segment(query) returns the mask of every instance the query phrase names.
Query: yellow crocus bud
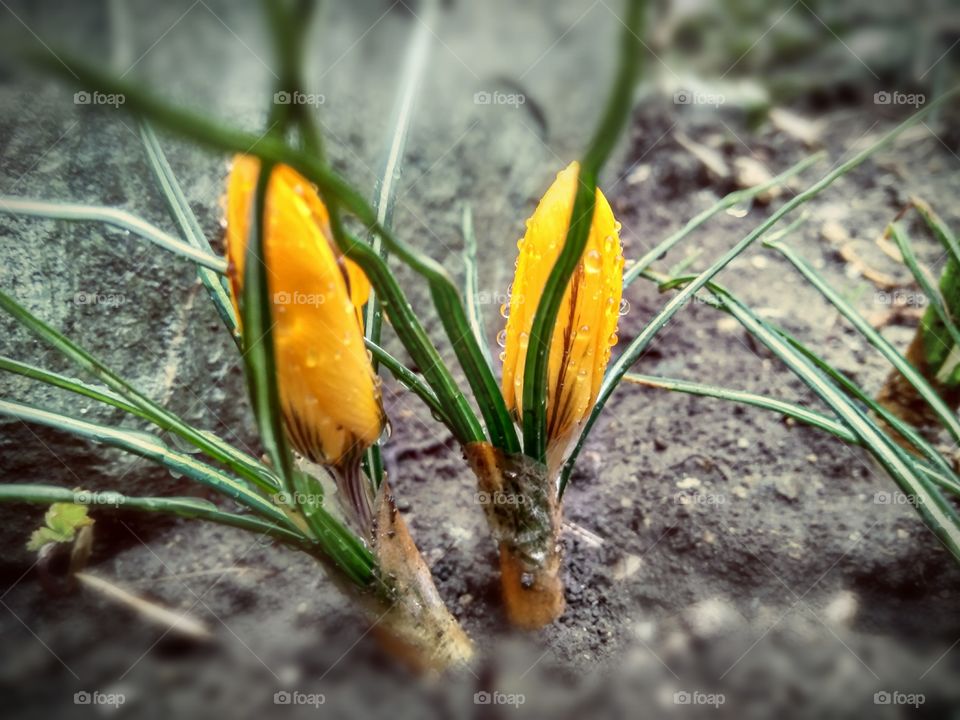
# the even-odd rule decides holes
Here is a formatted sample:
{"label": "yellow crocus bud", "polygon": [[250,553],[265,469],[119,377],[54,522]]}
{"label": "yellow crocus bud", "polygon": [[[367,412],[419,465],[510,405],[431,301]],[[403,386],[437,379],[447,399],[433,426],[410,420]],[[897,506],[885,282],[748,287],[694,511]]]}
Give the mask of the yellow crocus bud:
{"label": "yellow crocus bud", "polygon": [[[567,447],[595,403],[612,348],[617,342],[616,330],[619,317],[624,263],[618,232],[620,227],[599,187],[587,245],[565,291],[550,345],[547,409],[548,465],[552,471],[558,468]],[[579,172],[579,163],[573,162],[557,176],[527,223],[525,235],[518,243],[519,255],[510,297],[503,362],[502,388],[506,404],[518,419],[522,416],[523,374],[530,332],[546,281],[564,245],[571,218]]]}
{"label": "yellow crocus bud", "polygon": [[[340,255],[332,239],[328,212],[314,187],[291,167],[276,165],[271,175],[266,197],[264,246],[268,270],[268,284],[272,305],[273,331],[280,398],[287,433],[294,447],[310,460],[328,465],[340,465],[352,459],[378,439],[385,422],[377,383],[364,345],[361,309],[369,296],[370,286],[365,274],[351,261]],[[238,307],[243,285],[245,256],[260,162],[252,156],[236,156],[229,176],[226,215],[226,239],[229,275],[234,306]]]}

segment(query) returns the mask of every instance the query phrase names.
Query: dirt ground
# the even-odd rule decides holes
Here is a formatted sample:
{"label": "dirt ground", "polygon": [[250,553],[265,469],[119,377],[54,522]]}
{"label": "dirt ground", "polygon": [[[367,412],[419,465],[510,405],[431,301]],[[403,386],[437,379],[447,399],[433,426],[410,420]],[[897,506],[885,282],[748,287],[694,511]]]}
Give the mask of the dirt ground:
{"label": "dirt ground", "polygon": [[[231,528],[131,514],[98,513],[92,572],[208,622],[216,640],[202,645],[168,634],[90,591],[57,596],[43,589],[24,544],[43,511],[2,506],[0,574],[0,686],[5,716],[59,718],[110,710],[74,705],[75,692],[123,693],[116,717],[309,716],[357,717],[570,716],[851,718],[948,717],[959,708],[960,569],[910,506],[881,500],[896,487],[866,453],[758,410],[638,388],[619,389],[587,447],[565,498],[567,611],[555,626],[524,636],[508,629],[499,605],[495,555],[469,473],[452,439],[415,400],[387,381],[384,394],[393,429],[386,454],[400,506],[447,602],[481,650],[475,667],[448,679],[418,682],[383,658],[369,627],[311,558]],[[488,337],[494,347],[517,238],[543,189],[582,147],[603,98],[617,24],[605,6],[567,2],[541,16],[535,8],[454,6],[440,22],[409,141],[394,225],[398,234],[459,273],[461,203],[470,202],[477,226]],[[245,447],[257,448],[238,358],[189,266],[129,236],[95,226],[0,216],[0,285],[20,301],[184,417]],[[621,223],[626,258],[635,258],[736,186],[712,174],[676,140],[680,132],[732,161],[747,156],[778,173],[811,152],[799,140],[737,109],[678,106],[656,88],[657,60],[648,56],[649,73],[628,135],[600,183]],[[140,149],[134,120],[112,109],[75,108],[67,89],[39,76],[5,73],[0,84],[0,184],[3,194],[116,205],[174,230]],[[838,250],[837,226],[868,265],[902,275],[872,244],[911,194],[927,199],[954,228],[959,228],[956,113],[935,118],[839,181],[807,206],[808,220],[787,239],[871,318],[888,312],[877,290]],[[147,19],[130,36],[135,58],[173,26],[137,64],[137,73],[161,93],[252,129],[261,126],[271,61],[255,13],[221,3],[138,7]],[[312,73],[326,96],[320,114],[337,167],[372,194],[389,121],[404,43],[418,19],[375,2],[327,9]],[[727,317],[694,303],[665,328],[637,367],[642,373],[690,379],[769,394],[819,407],[812,393]],[[758,246],[737,260],[720,280],[871,390],[879,388],[888,366],[777,254]],[[827,91],[795,98],[792,110],[822,123],[821,142],[828,156],[771,203],[716,217],[663,262],[664,269],[694,250],[698,269],[742,237],[776,206],[894,125],[910,109],[876,106],[870,88],[824,82]],[[150,493],[204,494],[201,490],[137,459],[5,419],[0,424],[0,466],[5,480]],[[226,160],[164,135],[161,141],[208,236],[219,240],[220,196]],[[21,3],[12,6],[30,28],[105,60],[105,11]],[[20,378],[4,377],[4,396],[113,422],[130,421]],[[63,371],[67,365],[3,317],[1,353]],[[619,335],[629,343],[665,299],[641,280],[631,288]],[[518,78],[528,101],[520,107],[476,105],[472,94],[499,88],[503,77]],[[400,268],[400,277],[436,339],[442,337],[421,283]],[[474,705],[474,692],[522,693],[523,707]],[[323,706],[278,707],[275,691],[323,694]],[[676,704],[677,693],[723,694],[723,706]],[[922,694],[920,706],[874,704],[883,693]],[[883,330],[903,347],[913,332],[907,319]],[[85,304],[77,294],[115,295],[114,303]],[[935,257],[934,244],[917,229],[922,257]],[[368,41],[353,45],[383,12]]]}

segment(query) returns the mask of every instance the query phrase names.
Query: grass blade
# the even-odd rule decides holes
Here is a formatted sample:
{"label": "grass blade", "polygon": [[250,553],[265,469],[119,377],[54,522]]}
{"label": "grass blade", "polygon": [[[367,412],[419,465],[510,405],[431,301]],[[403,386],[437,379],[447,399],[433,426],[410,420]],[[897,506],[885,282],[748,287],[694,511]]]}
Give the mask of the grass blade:
{"label": "grass blade", "polygon": [[210,433],[203,433],[183,422],[180,418],[153,402],[108,368],[91,354],[33,315],[4,292],[0,291],[0,308],[7,312],[22,325],[63,355],[91,374],[136,407],[161,429],[173,432],[192,444],[211,457],[225,464],[241,477],[269,492],[275,492],[279,487],[276,476],[266,467]]}
{"label": "grass blade", "polygon": [[960,345],[960,334],[951,316],[944,297],[928,275],[920,265],[916,258],[906,231],[899,222],[894,222],[887,229],[895,242],[905,263],[919,286],[927,298],[933,311],[944,329],[949,333],[953,346]]}
{"label": "grass blade", "polygon": [[658,332],[693,296],[730,262],[793,210],[802,205],[825,189],[837,179],[862,163],[876,152],[889,144],[900,134],[920,121],[928,113],[956,95],[960,88],[946,94],[919,111],[890,131],[879,140],[835,168],[805,190],[787,202],[680,291],[646,326],[621,354],[608,370],[602,383],[598,398],[578,440],[566,462],[561,477],[559,491],[562,496],[577,457],[611,394],[627,371],[637,360]]}
{"label": "grass blade", "polygon": [[[112,88],[125,94],[127,111],[141,114],[161,125],[203,144],[228,152],[253,154],[266,164],[287,164],[316,184],[330,211],[334,236],[342,252],[364,270],[383,301],[388,290],[396,298],[399,288],[394,280],[391,288],[385,284],[391,273],[377,252],[351,235],[339,231],[334,216],[338,205],[354,215],[373,233],[380,237],[388,250],[427,280],[446,332],[469,379],[488,424],[492,440],[506,450],[519,449],[519,442],[495,378],[473,336],[456,286],[442,265],[401,242],[378,222],[375,212],[361,195],[317,156],[294,149],[277,137],[262,137],[221,125],[203,116],[171,107],[132,84],[119,79],[65,52],[61,57],[75,72],[66,76],[68,82],[81,82],[90,88]],[[484,436],[455,382],[421,327],[410,327],[404,337],[417,343],[407,348],[430,382],[435,392],[456,415],[462,441],[482,440]],[[394,304],[393,327],[416,320],[412,313],[403,313],[403,304]],[[47,52],[36,54],[35,61],[58,75],[63,69],[60,63],[50,64]]]}
{"label": "grass blade", "polygon": [[272,327],[271,298],[268,282],[265,242],[267,229],[265,223],[267,190],[273,167],[266,164],[258,175],[253,208],[253,220],[251,224],[245,258],[243,287],[239,303],[242,320],[243,354],[250,396],[260,432],[261,439],[274,468],[278,470],[283,489],[292,498],[295,493],[293,478],[293,460],[284,430],[277,376]]}
{"label": "grass blade", "polygon": [[[813,364],[793,352],[789,343],[731,295],[720,294],[725,306],[743,326],[777,356],[834,411],[847,426],[860,438],[861,442],[885,469],[907,496],[915,498],[915,507],[940,540],[956,559],[960,561],[960,516],[930,481],[915,472],[910,457],[861,410],[834,386],[823,378]],[[715,293],[722,292],[719,288],[711,288]]]}
{"label": "grass blade", "polygon": [[837,292],[828,284],[822,276],[807,263],[789,246],[779,243],[774,243],[769,246],[781,253],[858,331],[871,344],[914,386],[920,396],[930,404],[955,441],[960,441],[960,424],[954,414],[928,382],[904,357],[897,349],[878,332]]}
{"label": "grass blade", "polygon": [[14,373],[58,387],[109,405],[147,420],[151,420],[150,415],[136,406],[129,403],[120,396],[106,388],[99,388],[77,379],[72,378],[0,355],[0,370]]}
{"label": "grass blade", "polygon": [[826,156],[826,151],[819,151],[803,159],[780,174],[761,184],[729,193],[714,205],[706,209],[691,219],[679,230],[658,244],[630,266],[624,277],[624,288],[628,287],[659,258],[664,255],[689,235],[720,212],[743,203],[772,188],[782,185],[789,179],[799,174]]}
{"label": "grass blade", "polygon": [[87,506],[153,512],[206,520],[260,534],[268,534],[286,543],[308,551],[315,548],[307,538],[287,528],[264,520],[254,515],[242,515],[225,511],[209,501],[192,497],[143,497],[131,496],[113,491],[95,491],[73,490],[56,486],[35,484],[0,484],[0,502],[18,502],[38,504],[73,503]]}
{"label": "grass blade", "polygon": [[488,364],[493,368],[493,360],[485,334],[485,326],[479,299],[479,286],[476,236],[474,230],[472,211],[470,204],[465,202],[462,214],[462,229],[464,240],[464,249],[463,258],[465,270],[465,285],[466,307],[469,323],[474,334]]}
{"label": "grass blade", "polygon": [[247,485],[184,453],[170,449],[157,437],[145,432],[124,430],[79,419],[16,402],[0,400],[0,414],[16,418],[24,422],[44,425],[73,435],[121,449],[145,458],[214,489],[280,524],[292,526],[284,513],[261,495],[250,489]]}
{"label": "grass blade", "polygon": [[[152,128],[145,122],[140,122],[141,137],[150,166],[165,198],[169,209],[187,242],[199,250],[212,253],[212,249],[184,194]],[[204,268],[198,267],[198,274],[208,293],[219,315],[235,341],[239,342],[239,330],[234,309],[222,276]]]}
{"label": "grass blade", "polygon": [[676,379],[663,378],[629,373],[624,376],[624,381],[633,384],[734,402],[772,411],[826,431],[847,442],[858,443],[859,438],[844,425],[836,420],[825,415],[796,404],[748,392],[729,389]]}
{"label": "grass blade", "polygon": [[644,4],[638,0],[627,0],[627,18],[623,25],[618,69],[605,111],[581,162],[577,190],[564,245],[547,278],[531,327],[523,371],[522,420],[525,455],[545,464],[547,447],[547,404],[549,359],[552,336],[565,291],[587,244],[595,207],[597,178],[627,122],[633,101],[633,92],[641,61],[640,50]]}
{"label": "grass blade", "polygon": [[435,417],[450,428],[451,422],[444,408],[420,376],[414,373],[407,368],[397,359],[371,340],[366,340],[365,343],[375,359],[386,367],[398,382],[416,394],[428,406]]}
{"label": "grass blade", "polygon": [[[686,381],[641,375],[628,373],[623,380],[634,384],[704,397],[716,398],[772,411],[825,431],[848,443],[863,446],[860,439],[847,426],[833,418],[800,405],[757,394]],[[938,454],[935,468],[920,464],[917,469],[943,488],[960,496],[960,481]]]}
{"label": "grass blade", "polygon": [[[378,221],[383,228],[391,228],[399,181],[416,97],[431,45],[432,36],[429,29],[432,25],[437,4],[429,0],[424,9],[424,17],[416,24],[413,36],[410,41],[401,77],[392,127],[386,146],[373,202]],[[376,345],[380,344],[383,315],[383,310],[376,294],[372,292],[364,311],[364,326],[366,339]],[[379,440],[368,449],[366,459],[368,473],[375,487],[379,488],[384,476],[384,470]],[[380,237],[374,234],[369,239],[374,251],[382,257],[386,257],[386,250]],[[374,360],[374,371],[378,370],[376,354]]]}
{"label": "grass blade", "polygon": [[212,272],[222,274],[226,272],[226,263],[224,259],[209,252],[198,249],[170,235],[141,219],[125,211],[113,208],[71,203],[50,202],[35,199],[0,196],[0,212],[17,215],[73,221],[90,221],[102,223],[130,232],[172,253],[188,260]]}

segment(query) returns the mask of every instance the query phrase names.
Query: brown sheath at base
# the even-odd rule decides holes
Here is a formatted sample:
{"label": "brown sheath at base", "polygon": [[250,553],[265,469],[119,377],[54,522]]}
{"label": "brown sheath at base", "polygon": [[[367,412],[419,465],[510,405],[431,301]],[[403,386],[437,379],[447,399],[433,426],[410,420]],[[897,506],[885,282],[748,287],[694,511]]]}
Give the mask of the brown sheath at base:
{"label": "brown sheath at base", "polygon": [[464,447],[466,457],[478,480],[478,495],[499,548],[502,590],[507,616],[514,626],[529,630],[539,629],[551,623],[561,616],[565,609],[564,587],[562,578],[561,511],[556,492],[545,468],[522,457],[506,457],[487,443],[474,443]]}
{"label": "brown sheath at base", "polygon": [[566,607],[563,582],[560,574],[562,567],[562,553],[558,551],[551,553],[541,567],[532,567],[514,553],[506,543],[500,543],[500,561],[502,589],[507,614],[511,624],[517,627],[530,630],[539,629],[557,620],[563,613]]}
{"label": "brown sheath at base", "polygon": [[391,597],[371,607],[378,620],[374,629],[385,648],[418,670],[441,671],[467,663],[473,655],[473,644],[445,606],[434,584],[432,576],[417,548],[387,486],[384,481],[376,500],[373,535],[375,553],[379,562],[382,577],[391,589]]}
{"label": "brown sheath at base", "polygon": [[[922,398],[914,387],[900,371],[894,368],[890,372],[876,399],[879,404],[905,422],[919,429],[934,427],[939,425],[939,419],[933,408]],[[906,359],[932,386],[937,393],[951,409],[955,410],[960,404],[960,392],[943,387],[935,378],[928,367],[924,354],[922,333],[918,329],[905,354]],[[882,423],[892,438],[902,446],[915,452],[913,446],[897,432]]]}

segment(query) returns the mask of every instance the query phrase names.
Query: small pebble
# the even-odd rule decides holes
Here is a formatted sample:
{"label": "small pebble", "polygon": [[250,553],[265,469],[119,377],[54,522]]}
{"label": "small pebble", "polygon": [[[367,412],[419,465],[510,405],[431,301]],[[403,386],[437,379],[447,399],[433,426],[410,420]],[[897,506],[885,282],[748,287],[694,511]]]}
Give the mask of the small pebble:
{"label": "small pebble", "polygon": [[774,486],[778,494],[789,500],[794,500],[799,496],[799,491],[795,480],[789,476],[779,476],[774,481]]}

